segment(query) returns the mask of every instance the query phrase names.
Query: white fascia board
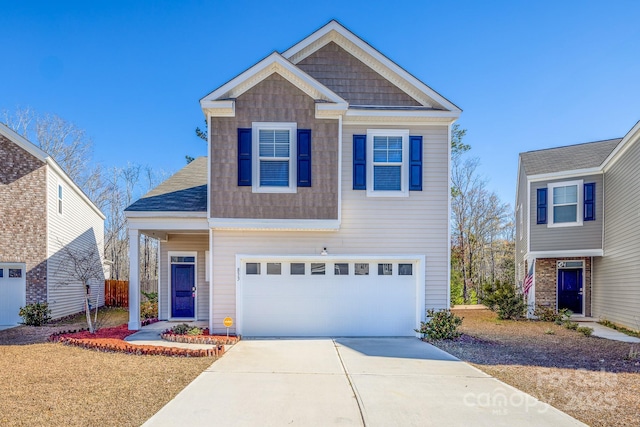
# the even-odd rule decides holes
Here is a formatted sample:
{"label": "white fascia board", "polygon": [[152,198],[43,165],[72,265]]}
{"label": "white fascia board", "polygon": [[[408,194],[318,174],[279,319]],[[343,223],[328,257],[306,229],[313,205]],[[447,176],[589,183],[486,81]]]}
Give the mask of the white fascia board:
{"label": "white fascia board", "polygon": [[0,133],[8,139],[41,161],[47,163],[59,176],[68,185],[80,196],[82,200],[90,206],[103,221],[106,217],[100,210],[86,195],[77,185],[63,170],[52,157],[34,144],[5,125],[0,122]]}
{"label": "white fascia board", "polygon": [[272,219],[255,219],[233,218],[209,218],[209,227],[218,230],[270,230],[293,231],[337,231],[340,227],[340,220],[312,220]]}
{"label": "white fascia board", "polygon": [[556,258],[579,257],[590,257],[603,256],[605,252],[601,249],[587,249],[583,250],[566,250],[544,251],[532,251],[527,254],[527,258],[531,260],[535,258]]}
{"label": "white fascia board", "polygon": [[593,168],[588,168],[563,171],[543,174],[531,175],[527,177],[529,182],[535,182],[551,180],[560,179],[566,179],[585,176],[590,175],[598,175],[603,173],[602,167],[591,167]]}
{"label": "white fascia board", "polygon": [[283,56],[288,59],[297,53],[318,40],[332,31],[335,31],[373,58],[423,93],[428,97],[432,99],[451,111],[461,113],[461,109],[389,59],[374,48],[334,20],[289,49],[283,52]]}
{"label": "white fascia board", "polygon": [[601,166],[604,171],[608,170],[615,162],[632,144],[634,142],[640,139],[640,120],[634,126],[624,137],[620,142],[603,162]]}
{"label": "white fascia board", "polygon": [[406,117],[429,118],[438,118],[451,119],[455,120],[459,118],[461,112],[436,110],[409,110],[387,109],[360,109],[352,107],[347,110],[346,115],[348,117],[354,116],[365,117]]}
{"label": "white fascia board", "polygon": [[211,117],[235,117],[235,100],[205,100],[201,102],[201,106],[204,114],[206,118]]}
{"label": "white fascia board", "polygon": [[348,103],[344,102],[345,103],[315,103],[315,118],[320,119],[337,119],[345,114],[348,108]]}
{"label": "white fascia board", "polygon": [[146,218],[150,219],[161,218],[207,218],[206,212],[170,211],[124,211],[125,216],[127,219],[132,218]]}
{"label": "white fascia board", "polygon": [[[278,53],[274,52],[247,70],[209,94],[200,101],[203,111],[208,102],[228,97],[235,98],[244,92],[233,93],[233,89],[249,81],[263,71],[268,71],[269,66],[273,68],[273,72],[277,72],[292,83],[309,95],[315,98],[310,92],[311,89],[321,94],[326,100],[337,103],[346,103],[346,101],[335,93],[299,68],[294,65]],[[259,79],[244,87],[245,92],[263,79]],[[263,78],[265,78],[272,74],[267,72]]]}
{"label": "white fascia board", "polygon": [[134,217],[127,217],[127,225],[130,230],[152,230],[185,231],[206,231],[209,229],[206,217],[198,218],[172,217],[167,217],[163,218],[159,217],[153,218],[148,217],[144,218]]}

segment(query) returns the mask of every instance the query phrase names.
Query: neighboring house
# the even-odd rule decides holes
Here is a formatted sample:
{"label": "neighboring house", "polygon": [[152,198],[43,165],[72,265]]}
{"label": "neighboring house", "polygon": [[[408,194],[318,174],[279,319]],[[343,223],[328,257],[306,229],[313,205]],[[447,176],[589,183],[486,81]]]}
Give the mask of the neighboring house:
{"label": "neighboring house", "polygon": [[208,320],[212,332],[224,332],[223,319],[230,316],[235,322],[230,331],[247,336],[413,336],[428,308],[443,309],[449,308],[449,195],[450,126],[460,116],[460,109],[333,20],[283,53],[273,53],[199,101],[208,123],[208,156],[197,159],[126,209],[130,236],[130,329],[139,329],[138,243],[140,232],[160,239],[159,315],[162,320]]}
{"label": "neighboring house", "polygon": [[[48,302],[54,319],[84,310],[85,292],[83,286],[68,273],[69,265],[66,247],[75,254],[85,250],[103,257],[104,216],[50,156],[30,142],[4,125],[0,123],[0,325],[12,325],[22,321],[18,314],[20,306],[40,302]],[[99,293],[102,304],[104,277],[101,285],[98,280],[92,288],[94,302]]]}
{"label": "neighboring house", "polygon": [[522,284],[529,272],[533,272],[533,286],[529,294],[530,303],[558,309],[568,308],[576,314],[606,319],[640,331],[640,216],[640,199],[636,193],[640,183],[640,122],[623,138],[520,153],[516,205],[516,280]]}

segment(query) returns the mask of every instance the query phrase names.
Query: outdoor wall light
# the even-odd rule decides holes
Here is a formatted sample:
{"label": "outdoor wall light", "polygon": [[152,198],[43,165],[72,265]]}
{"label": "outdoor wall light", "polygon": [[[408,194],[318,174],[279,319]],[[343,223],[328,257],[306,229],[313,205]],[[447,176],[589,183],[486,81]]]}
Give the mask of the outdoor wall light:
{"label": "outdoor wall light", "polygon": [[327,249],[328,248],[324,247],[321,253],[322,256],[324,256],[328,255]]}

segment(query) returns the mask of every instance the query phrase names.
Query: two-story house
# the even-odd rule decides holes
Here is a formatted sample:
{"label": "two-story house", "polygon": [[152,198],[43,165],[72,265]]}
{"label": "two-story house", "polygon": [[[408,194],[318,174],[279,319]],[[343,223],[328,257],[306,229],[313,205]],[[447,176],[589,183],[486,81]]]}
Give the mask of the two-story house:
{"label": "two-story house", "polygon": [[520,153],[516,202],[516,280],[522,285],[530,273],[533,285],[527,294],[531,306],[541,305],[558,309],[568,308],[575,314],[607,319],[633,329],[640,330],[640,282],[638,258],[640,254],[640,223],[638,216],[640,205],[637,189],[640,184],[640,174],[637,166],[640,162],[640,122],[622,138]]}
{"label": "two-story house", "polygon": [[247,336],[412,336],[428,308],[443,309],[449,308],[449,208],[450,128],[461,113],[460,109],[336,22],[332,21],[284,52],[274,52],[200,100],[208,125],[208,156],[195,160],[127,209],[131,247],[130,308],[129,329],[139,329],[138,243],[140,232],[160,239],[159,317],[171,320],[208,320],[211,331],[224,332],[223,319],[230,316],[235,322],[230,331]]}
{"label": "two-story house", "polygon": [[[69,256],[94,254],[96,263],[102,263],[105,216],[60,167],[53,158],[29,141],[3,124],[0,124],[0,325],[15,325],[20,322],[19,309],[27,304],[48,302],[53,319],[84,310],[86,292],[84,287],[70,271],[71,263]],[[104,277],[91,281],[91,301],[102,305],[104,298]]]}

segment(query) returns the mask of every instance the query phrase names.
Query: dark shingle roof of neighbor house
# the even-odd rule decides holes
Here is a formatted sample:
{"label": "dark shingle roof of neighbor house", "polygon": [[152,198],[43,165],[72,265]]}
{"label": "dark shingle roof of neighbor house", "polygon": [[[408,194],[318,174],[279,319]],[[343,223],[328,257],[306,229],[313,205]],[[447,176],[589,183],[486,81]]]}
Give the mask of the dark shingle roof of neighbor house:
{"label": "dark shingle roof of neighbor house", "polygon": [[534,175],[596,167],[600,166],[623,138],[607,140],[573,145],[526,152],[520,154],[521,159],[521,163],[527,175]]}
{"label": "dark shingle roof of neighbor house", "polygon": [[207,212],[207,157],[202,156],[194,160],[145,195],[125,209],[125,211],[162,211]]}

